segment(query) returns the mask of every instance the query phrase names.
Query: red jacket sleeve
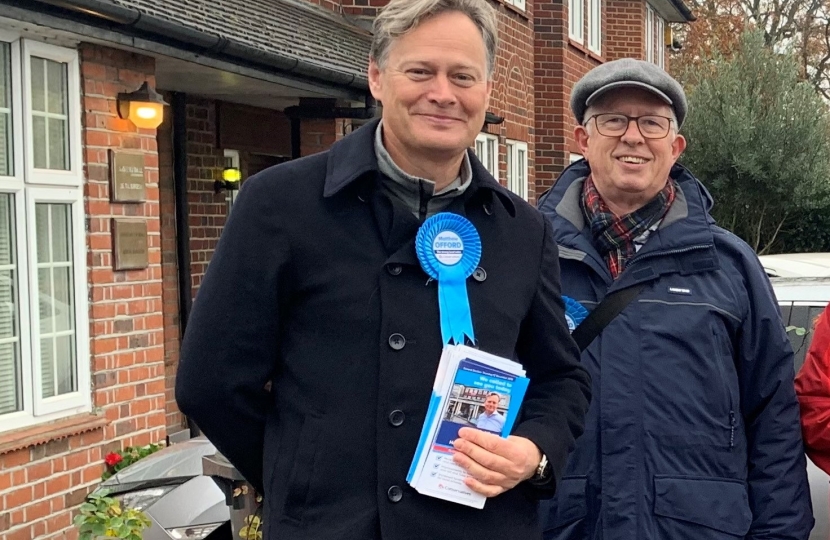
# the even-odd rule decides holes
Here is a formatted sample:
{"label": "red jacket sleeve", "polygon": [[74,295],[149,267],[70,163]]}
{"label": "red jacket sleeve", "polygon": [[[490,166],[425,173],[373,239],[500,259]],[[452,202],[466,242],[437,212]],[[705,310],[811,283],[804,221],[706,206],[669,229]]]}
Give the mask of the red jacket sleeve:
{"label": "red jacket sleeve", "polygon": [[821,315],[816,324],[812,342],[806,356],[804,364],[796,377],[795,384],[800,405],[803,436],[807,454],[818,467],[830,474],[830,305]]}

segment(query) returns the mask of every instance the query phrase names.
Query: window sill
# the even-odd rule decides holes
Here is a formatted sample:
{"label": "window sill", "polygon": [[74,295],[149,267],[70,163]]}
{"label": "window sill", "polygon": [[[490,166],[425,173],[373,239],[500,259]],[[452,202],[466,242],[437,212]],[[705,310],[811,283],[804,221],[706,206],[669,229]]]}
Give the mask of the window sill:
{"label": "window sill", "polygon": [[83,414],[51,422],[0,433],[6,442],[0,443],[0,455],[76,435],[100,429],[110,423],[105,417],[93,416],[89,414]]}
{"label": "window sill", "polygon": [[602,56],[590,50],[583,44],[569,37],[568,42],[569,46],[575,49],[580,53],[585,55],[585,56],[594,60],[601,64],[605,61]]}

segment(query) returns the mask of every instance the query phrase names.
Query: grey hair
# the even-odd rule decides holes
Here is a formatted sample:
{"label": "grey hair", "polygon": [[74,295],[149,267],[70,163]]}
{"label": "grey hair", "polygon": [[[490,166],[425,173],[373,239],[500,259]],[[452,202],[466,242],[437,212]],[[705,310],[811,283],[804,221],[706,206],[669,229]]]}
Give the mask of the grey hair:
{"label": "grey hair", "polygon": [[458,11],[469,17],[480,30],[486,47],[487,67],[487,76],[491,79],[494,72],[498,42],[498,24],[495,10],[487,0],[391,0],[388,5],[381,10],[373,24],[373,39],[370,51],[370,57],[382,70],[385,66],[390,48],[394,41],[416,27],[426,19],[445,12]]}

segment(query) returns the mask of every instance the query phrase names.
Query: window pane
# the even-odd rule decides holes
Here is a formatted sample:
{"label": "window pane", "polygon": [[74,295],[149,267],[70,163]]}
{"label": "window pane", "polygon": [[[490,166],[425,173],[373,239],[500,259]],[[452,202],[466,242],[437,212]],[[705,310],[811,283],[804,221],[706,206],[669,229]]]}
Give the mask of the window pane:
{"label": "window pane", "polygon": [[42,335],[51,334],[54,330],[54,319],[53,312],[51,272],[50,268],[38,268],[38,308],[40,323],[40,331]]}
{"label": "window pane", "polygon": [[58,394],[60,395],[76,391],[77,389],[74,338],[72,335],[67,335],[56,338],[56,360],[57,374]]}
{"label": "window pane", "polygon": [[50,244],[52,248],[52,257],[50,260],[57,262],[67,262],[71,260],[69,256],[71,243],[69,236],[70,229],[69,212],[69,205],[51,205],[51,232],[52,234]]}
{"label": "window pane", "polygon": [[13,163],[13,140],[11,118],[11,109],[12,105],[11,96],[11,64],[10,43],[0,42],[0,176],[9,176],[14,174]]}
{"label": "window pane", "polygon": [[487,166],[488,170],[491,174],[495,176],[497,168],[496,164],[497,160],[497,156],[496,141],[492,139],[488,139],[487,143],[488,153],[488,159]]}
{"label": "window pane", "polygon": [[42,397],[46,398],[55,396],[55,377],[54,358],[53,343],[52,339],[40,339],[41,349],[40,353],[41,359],[41,385]]}
{"label": "window pane", "polygon": [[40,327],[42,392],[44,398],[77,391],[77,365],[75,336],[73,274],[71,242],[73,232],[71,228],[71,206],[66,204],[37,203],[36,208],[36,230],[38,246],[38,280]]}
{"label": "window pane", "polygon": [[67,123],[65,120],[50,118],[48,121],[48,132],[49,148],[48,169],[55,170],[69,170],[68,153],[68,136]]}
{"label": "window pane", "polygon": [[32,56],[31,61],[31,90],[32,110],[40,112],[46,112],[46,93],[45,64],[46,60]]}
{"label": "window pane", "polygon": [[19,352],[17,343],[2,343],[0,346],[0,415],[6,414],[18,411],[22,409],[22,386],[20,369]]}
{"label": "window pane", "polygon": [[14,255],[15,246],[14,209],[14,196],[10,194],[0,194],[0,415],[22,410],[22,395],[21,362],[19,332],[19,306],[17,292],[17,284],[16,259]]}
{"label": "window pane", "polygon": [[33,138],[33,145],[34,167],[42,169],[48,168],[48,143],[46,123],[46,118],[37,116],[33,116],[32,120]]}
{"label": "window pane", "polygon": [[31,57],[32,71],[31,92],[33,108],[32,117],[34,166],[41,169],[66,170],[70,168],[68,147],[69,143],[67,64],[35,57]]}
{"label": "window pane", "polygon": [[62,115],[66,115],[67,73],[67,68],[66,64],[48,60],[46,61],[47,71],[47,83],[46,87],[47,95],[47,111],[51,113]]}
{"label": "window pane", "polygon": [[49,205],[41,204],[36,204],[36,232],[37,254],[37,259],[39,263],[47,262],[51,262],[51,255],[49,237],[50,228],[49,223]]}
{"label": "window pane", "polygon": [[72,330],[74,325],[74,319],[71,307],[73,303],[72,300],[72,273],[71,268],[55,268],[53,272],[54,284],[54,299],[53,306],[55,331],[59,332],[62,331]]}
{"label": "window pane", "polygon": [[8,265],[15,264],[14,245],[14,210],[13,206],[14,200],[14,196],[10,194],[0,194],[0,265]]}

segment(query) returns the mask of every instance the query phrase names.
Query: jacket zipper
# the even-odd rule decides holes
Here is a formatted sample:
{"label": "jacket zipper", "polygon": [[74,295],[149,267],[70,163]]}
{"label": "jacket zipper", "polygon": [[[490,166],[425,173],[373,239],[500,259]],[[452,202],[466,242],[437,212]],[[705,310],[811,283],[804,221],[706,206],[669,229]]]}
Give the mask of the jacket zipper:
{"label": "jacket zipper", "polygon": [[430,196],[426,195],[424,188],[422,180],[419,184],[419,199],[420,203],[419,212],[419,216],[420,222],[424,222],[427,216],[428,208],[428,204]]}
{"label": "jacket zipper", "polygon": [[710,248],[712,244],[697,244],[699,245],[688,246],[688,247],[656,252],[633,257],[627,264],[626,268],[629,268],[638,262],[651,258],[661,256],[675,255],[689,252],[697,250]]}
{"label": "jacket zipper", "polygon": [[730,410],[729,416],[730,418],[730,442],[729,446],[730,450],[734,448],[734,443],[736,424],[735,414],[733,410]]}

